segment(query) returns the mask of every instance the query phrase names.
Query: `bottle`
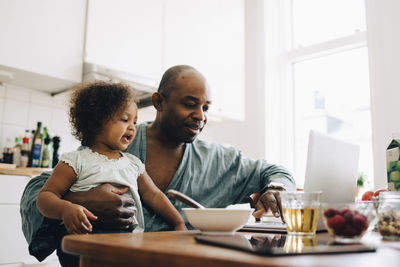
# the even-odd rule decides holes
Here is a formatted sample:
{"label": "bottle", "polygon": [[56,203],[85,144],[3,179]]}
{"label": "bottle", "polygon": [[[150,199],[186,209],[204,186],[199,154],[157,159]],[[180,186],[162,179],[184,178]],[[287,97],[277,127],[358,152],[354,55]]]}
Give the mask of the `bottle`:
{"label": "bottle", "polygon": [[43,148],[42,153],[41,167],[44,168],[48,168],[50,167],[51,157],[49,146],[51,140],[46,130],[46,135],[47,135],[44,139],[44,144]]}
{"label": "bottle", "polygon": [[17,165],[16,166],[16,167],[20,167],[21,157],[21,146],[22,146],[20,142],[21,139],[19,137],[15,137],[15,144],[13,148],[13,164]]}
{"label": "bottle", "polygon": [[43,139],[42,141],[41,127],[42,123],[41,122],[37,122],[37,127],[34,135],[32,139],[32,144],[30,156],[30,166],[33,167],[40,167],[42,151],[42,145]]}
{"label": "bottle", "polygon": [[21,167],[26,167],[28,166],[29,158],[29,151],[30,153],[29,144],[29,138],[26,136],[25,136],[22,141],[23,141],[21,148]]}
{"label": "bottle", "polygon": [[59,145],[61,140],[59,136],[54,136],[52,140],[53,142],[53,149],[52,166],[54,168],[56,166],[59,160],[58,153]]}
{"label": "bottle", "polygon": [[12,164],[13,162],[13,149],[12,140],[9,136],[6,140],[6,144],[7,144],[3,149],[3,163]]}

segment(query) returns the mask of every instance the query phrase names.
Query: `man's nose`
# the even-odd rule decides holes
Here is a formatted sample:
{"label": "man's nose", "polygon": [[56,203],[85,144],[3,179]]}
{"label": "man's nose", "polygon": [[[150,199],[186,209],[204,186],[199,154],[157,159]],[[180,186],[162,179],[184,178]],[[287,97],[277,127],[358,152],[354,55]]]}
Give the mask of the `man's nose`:
{"label": "man's nose", "polygon": [[194,112],[192,117],[197,120],[202,121],[204,121],[206,119],[206,115],[204,110],[201,107],[197,109],[196,108],[195,112]]}

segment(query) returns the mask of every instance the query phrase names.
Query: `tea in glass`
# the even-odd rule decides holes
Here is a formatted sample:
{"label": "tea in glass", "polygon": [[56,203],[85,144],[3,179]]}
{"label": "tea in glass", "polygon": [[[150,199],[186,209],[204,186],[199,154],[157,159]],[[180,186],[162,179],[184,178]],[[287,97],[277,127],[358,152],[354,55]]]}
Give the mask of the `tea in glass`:
{"label": "tea in glass", "polygon": [[321,191],[313,192],[301,192],[295,191],[293,192],[282,192],[280,193],[283,212],[283,216],[285,220],[287,226],[287,230],[288,234],[303,235],[314,235],[316,232],[317,224],[319,216],[320,198],[322,193]]}

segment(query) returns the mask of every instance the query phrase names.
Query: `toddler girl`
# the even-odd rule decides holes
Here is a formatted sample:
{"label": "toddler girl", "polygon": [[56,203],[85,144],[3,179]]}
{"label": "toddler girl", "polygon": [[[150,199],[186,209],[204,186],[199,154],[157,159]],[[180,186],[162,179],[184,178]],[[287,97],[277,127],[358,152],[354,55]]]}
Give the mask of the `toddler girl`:
{"label": "toddler girl", "polygon": [[108,183],[130,187],[127,194],[134,199],[136,211],[134,217],[136,223],[134,231],[144,231],[144,223],[141,200],[162,216],[177,230],[187,230],[183,219],[168,199],[156,186],[145,170],[145,166],[138,158],[131,154],[120,152],[128,147],[135,137],[138,108],[136,104],[137,100],[133,90],[130,86],[120,83],[97,82],[79,85],[72,93],[69,115],[75,137],[80,140],[83,148],[77,151],[66,153],[62,155],[52,174],[39,193],[37,200],[37,205],[41,213],[48,218],[58,219],[62,220],[69,234],[74,234],[92,232],[92,225],[90,221],[98,218],[84,207],[62,199],[63,195],[69,190],[73,192],[80,191],[86,191],[104,183]]}

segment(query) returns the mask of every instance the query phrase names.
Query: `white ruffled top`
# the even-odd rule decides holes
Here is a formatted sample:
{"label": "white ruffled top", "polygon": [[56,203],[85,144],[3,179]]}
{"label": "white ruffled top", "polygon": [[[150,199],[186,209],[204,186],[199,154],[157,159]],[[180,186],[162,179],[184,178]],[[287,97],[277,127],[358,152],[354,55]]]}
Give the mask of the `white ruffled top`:
{"label": "white ruffled top", "polygon": [[128,186],[130,189],[127,193],[128,196],[133,198],[136,205],[135,220],[138,224],[134,231],[144,231],[144,222],[141,202],[138,192],[137,178],[145,171],[145,167],[138,157],[131,154],[121,152],[122,156],[118,159],[108,159],[106,156],[93,151],[88,147],[84,147],[83,149],[76,151],[65,153],[60,157],[60,161],[64,162],[73,168],[77,177],[76,182],[71,186],[70,191],[74,192],[83,191],[87,191],[104,183],[108,183],[116,185]]}

